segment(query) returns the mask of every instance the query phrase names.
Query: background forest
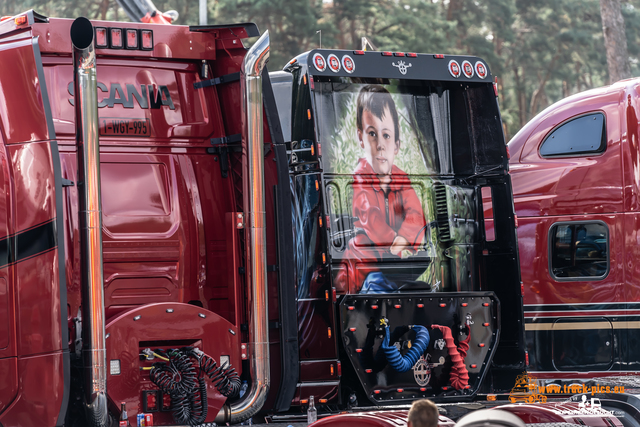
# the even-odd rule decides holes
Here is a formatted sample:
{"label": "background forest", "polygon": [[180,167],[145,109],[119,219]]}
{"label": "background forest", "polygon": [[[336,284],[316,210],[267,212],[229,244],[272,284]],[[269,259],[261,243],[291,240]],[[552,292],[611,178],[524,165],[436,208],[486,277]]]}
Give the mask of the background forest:
{"label": "background forest", "polygon": [[[361,49],[361,37],[366,36],[380,50],[433,53],[471,54],[485,58],[498,79],[500,90],[500,104],[508,140],[533,116],[555,101],[574,93],[610,83],[599,0],[208,0],[208,24],[254,21],[262,30],[269,29],[272,39],[272,53],[269,70],[278,70],[291,58],[302,52],[318,46],[321,32],[323,48]],[[130,20],[114,0],[0,0],[0,15],[13,15],[30,8],[46,16],[71,18],[86,16],[92,19]],[[624,21],[631,75],[640,77],[640,0],[621,1],[621,10]],[[176,9],[180,15],[175,24],[198,25],[198,0],[155,0],[155,6],[161,11]]]}

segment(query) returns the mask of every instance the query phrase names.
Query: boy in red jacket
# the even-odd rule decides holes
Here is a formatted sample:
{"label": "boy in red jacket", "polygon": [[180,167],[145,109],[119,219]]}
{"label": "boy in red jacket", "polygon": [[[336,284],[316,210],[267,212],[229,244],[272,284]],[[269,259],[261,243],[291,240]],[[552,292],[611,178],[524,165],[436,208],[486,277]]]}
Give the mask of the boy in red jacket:
{"label": "boy in red jacket", "polygon": [[364,231],[359,233],[351,240],[343,258],[347,268],[341,271],[336,278],[338,288],[346,290],[348,280],[348,293],[358,293],[365,285],[365,291],[374,288],[392,291],[395,284],[389,282],[372,263],[380,262],[387,254],[404,257],[414,252],[424,239],[425,219],[422,204],[412,186],[408,175],[394,164],[394,160],[400,149],[399,121],[396,106],[390,94],[384,87],[377,85],[369,85],[362,88],[357,99],[357,130],[359,146],[363,149],[365,157],[360,159],[354,172],[353,195],[353,216],[357,218],[354,224],[355,228]]}

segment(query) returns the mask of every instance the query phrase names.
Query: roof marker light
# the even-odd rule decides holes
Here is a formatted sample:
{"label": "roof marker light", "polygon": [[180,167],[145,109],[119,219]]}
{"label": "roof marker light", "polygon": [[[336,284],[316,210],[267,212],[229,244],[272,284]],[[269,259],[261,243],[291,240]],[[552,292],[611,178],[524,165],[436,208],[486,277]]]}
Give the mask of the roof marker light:
{"label": "roof marker light", "polygon": [[435,54],[432,56],[436,59],[444,59],[445,57],[445,55],[443,54]]}
{"label": "roof marker light", "polygon": [[142,50],[153,50],[153,34],[152,30],[143,30],[145,29],[141,30],[141,46]]}
{"label": "roof marker light", "polygon": [[126,37],[125,41],[126,45],[126,49],[133,49],[137,50],[139,46],[138,33],[139,32],[135,29],[126,29]]}
{"label": "roof marker light", "polygon": [[23,15],[16,17],[14,21],[16,26],[18,26],[23,25],[27,23],[27,16]]}
{"label": "roof marker light", "polygon": [[110,47],[113,49],[119,49],[123,48],[123,42],[122,29],[116,28],[110,28]]}
{"label": "roof marker light", "polygon": [[384,51],[386,52],[382,52],[382,56],[393,56],[393,53],[388,51]]}
{"label": "roof marker light", "polygon": [[395,51],[394,56],[399,57],[404,57],[405,55],[405,53],[401,52],[396,52]]}
{"label": "roof marker light", "polygon": [[365,53],[365,51],[361,50],[357,50],[353,51],[353,54],[356,55],[364,55]]}
{"label": "roof marker light", "polygon": [[101,27],[95,27],[96,47],[99,48],[108,48],[108,39],[107,28]]}
{"label": "roof marker light", "polygon": [[419,55],[416,53],[406,53],[407,58],[408,57],[412,57],[415,58]]}

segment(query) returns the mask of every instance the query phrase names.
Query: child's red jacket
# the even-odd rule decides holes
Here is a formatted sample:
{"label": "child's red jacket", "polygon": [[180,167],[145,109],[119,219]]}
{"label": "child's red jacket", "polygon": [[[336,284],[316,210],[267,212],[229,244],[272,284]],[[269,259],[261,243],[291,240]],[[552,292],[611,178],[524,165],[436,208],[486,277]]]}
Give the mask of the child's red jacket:
{"label": "child's red jacket", "polygon": [[351,293],[357,293],[362,286],[364,280],[369,273],[379,270],[369,263],[380,262],[385,253],[390,253],[389,249],[396,236],[403,236],[414,250],[422,242],[421,238],[424,234],[425,220],[421,202],[412,186],[408,175],[396,166],[392,167],[391,181],[388,185],[386,194],[381,188],[379,179],[370,164],[364,159],[360,159],[354,172],[353,195],[353,216],[357,218],[354,224],[355,228],[364,230],[364,233],[359,233],[349,242],[349,246],[343,257],[343,268],[336,277],[336,288]]}

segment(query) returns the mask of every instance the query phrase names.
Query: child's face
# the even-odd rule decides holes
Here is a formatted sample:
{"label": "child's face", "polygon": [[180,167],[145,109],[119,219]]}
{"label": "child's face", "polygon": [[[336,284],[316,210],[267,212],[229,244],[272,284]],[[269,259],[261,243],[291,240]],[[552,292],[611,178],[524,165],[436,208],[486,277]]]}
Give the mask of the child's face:
{"label": "child's face", "polygon": [[394,159],[398,152],[399,148],[399,143],[396,139],[394,123],[392,116],[388,108],[386,108],[381,119],[377,117],[368,110],[364,110],[362,116],[362,129],[358,129],[358,135],[360,146],[365,152],[365,157],[374,170],[379,175],[387,175],[391,174]]}

